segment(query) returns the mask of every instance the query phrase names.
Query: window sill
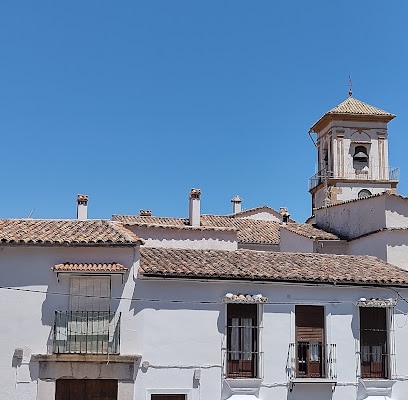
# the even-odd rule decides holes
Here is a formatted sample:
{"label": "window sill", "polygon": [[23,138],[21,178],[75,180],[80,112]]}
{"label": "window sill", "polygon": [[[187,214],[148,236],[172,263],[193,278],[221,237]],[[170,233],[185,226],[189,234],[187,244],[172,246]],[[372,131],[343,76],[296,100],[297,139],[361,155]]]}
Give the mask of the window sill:
{"label": "window sill", "polygon": [[299,383],[304,384],[322,383],[323,384],[327,383],[328,384],[335,384],[337,381],[337,379],[320,377],[315,377],[317,378],[292,378],[290,381],[297,384]]}
{"label": "window sill", "polygon": [[359,381],[360,384],[368,396],[391,396],[392,387],[396,382],[395,380],[379,378],[360,378]]}
{"label": "window sill", "polygon": [[233,394],[254,394],[258,392],[262,383],[262,379],[258,378],[225,378],[225,382],[228,386],[232,393]]}

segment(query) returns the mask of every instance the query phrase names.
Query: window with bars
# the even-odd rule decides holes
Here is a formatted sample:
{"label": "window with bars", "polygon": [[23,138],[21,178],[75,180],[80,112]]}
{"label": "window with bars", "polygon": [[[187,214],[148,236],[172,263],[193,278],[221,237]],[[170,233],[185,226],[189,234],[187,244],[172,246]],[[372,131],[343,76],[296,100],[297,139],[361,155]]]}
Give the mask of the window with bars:
{"label": "window with bars", "polygon": [[259,333],[258,304],[237,304],[227,304],[227,346],[226,375],[230,378],[255,378],[259,377]]}
{"label": "window with bars", "polygon": [[69,311],[56,311],[54,327],[54,353],[79,353],[98,354],[119,353],[120,329],[120,313],[110,312],[110,298],[111,282],[109,276],[71,276],[70,289]]}
{"label": "window with bars", "polygon": [[361,378],[375,378],[386,379],[390,377],[390,350],[387,325],[387,308],[375,307],[360,307],[360,351],[361,373]]}

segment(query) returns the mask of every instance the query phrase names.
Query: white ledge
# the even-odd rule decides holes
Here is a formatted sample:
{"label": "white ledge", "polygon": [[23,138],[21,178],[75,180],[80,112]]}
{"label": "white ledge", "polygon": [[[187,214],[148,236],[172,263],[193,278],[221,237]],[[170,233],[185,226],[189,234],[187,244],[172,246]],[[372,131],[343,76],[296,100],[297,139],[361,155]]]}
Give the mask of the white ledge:
{"label": "white ledge", "polygon": [[225,382],[228,386],[232,394],[253,395],[257,393],[262,383],[262,379],[258,378],[225,378]]}

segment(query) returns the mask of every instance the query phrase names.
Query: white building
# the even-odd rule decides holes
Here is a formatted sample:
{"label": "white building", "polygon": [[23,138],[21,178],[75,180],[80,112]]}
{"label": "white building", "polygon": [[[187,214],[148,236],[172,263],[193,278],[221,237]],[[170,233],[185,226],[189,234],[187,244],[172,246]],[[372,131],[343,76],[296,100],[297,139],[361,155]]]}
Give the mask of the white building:
{"label": "white building", "polygon": [[[106,393],[110,391],[115,393],[116,398],[133,400],[135,368],[140,358],[135,351],[137,347],[135,335],[129,333],[123,341],[123,332],[133,332],[133,312],[130,305],[134,293],[133,268],[138,247],[143,242],[117,222],[96,220],[48,220],[16,219],[12,220],[0,220],[1,316],[3,321],[7,321],[0,334],[1,351],[0,364],[0,398],[20,400],[37,399],[82,399],[85,391],[91,392],[97,398],[111,399]],[[85,219],[84,197],[78,197],[79,218]]]}
{"label": "white building", "polygon": [[372,255],[408,270],[408,198],[397,194],[398,170],[389,166],[388,159],[388,144],[387,123],[396,116],[350,97],[342,103],[328,112],[313,125],[311,131],[317,133],[317,158],[320,171],[310,179],[309,185],[312,198],[313,216],[307,224],[290,223],[280,228],[280,251],[301,251],[327,253],[365,255]]}
{"label": "white building", "polygon": [[242,211],[240,196],[233,197],[233,214],[224,216],[201,214],[200,189],[190,191],[188,218],[168,218],[152,216],[151,210],[142,210],[138,216],[114,215],[113,221],[87,220],[87,196],[79,195],[77,220],[0,220],[1,315],[8,326],[0,334],[3,355],[0,359],[0,398],[20,400],[88,400],[98,398],[106,400],[264,400],[268,399],[295,400],[408,399],[408,346],[405,339],[408,334],[408,268],[405,264],[406,198],[394,194],[398,180],[388,174],[387,123],[395,116],[350,98],[322,117],[313,127],[318,134],[318,159],[325,162],[326,174],[318,174],[311,189],[315,210],[313,224],[296,224],[284,207],[278,212],[266,206]]}

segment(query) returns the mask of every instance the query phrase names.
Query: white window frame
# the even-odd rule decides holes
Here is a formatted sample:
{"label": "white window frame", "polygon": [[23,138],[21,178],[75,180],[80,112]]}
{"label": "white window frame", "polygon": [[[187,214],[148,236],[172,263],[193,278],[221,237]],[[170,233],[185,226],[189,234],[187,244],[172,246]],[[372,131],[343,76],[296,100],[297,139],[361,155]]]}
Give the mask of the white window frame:
{"label": "white window frame", "polygon": [[146,395],[145,400],[151,400],[151,395],[154,394],[166,395],[169,394],[177,394],[184,395],[186,396],[186,400],[192,400],[192,389],[188,389],[184,388],[183,389],[167,388],[147,388],[146,391]]}

